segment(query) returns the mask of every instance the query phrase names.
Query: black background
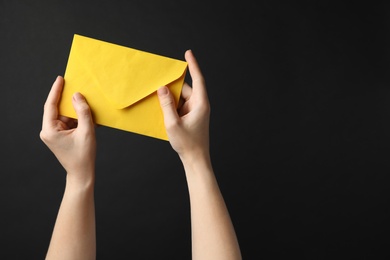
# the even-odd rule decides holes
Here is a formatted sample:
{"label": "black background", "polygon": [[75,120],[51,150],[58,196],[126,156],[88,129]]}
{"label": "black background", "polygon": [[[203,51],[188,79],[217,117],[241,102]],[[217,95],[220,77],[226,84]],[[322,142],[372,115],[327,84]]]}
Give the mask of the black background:
{"label": "black background", "polygon": [[[384,259],[389,256],[390,240],[389,236],[390,206],[389,182],[390,88],[389,66],[390,58],[390,6],[384,2],[334,1],[210,1],[24,1],[0,0],[0,90],[2,118],[1,128],[0,219],[0,259],[44,259],[65,185],[65,172],[52,153],[39,139],[44,101],[56,76],[64,74],[73,34],[78,34],[183,60],[185,50],[192,49],[197,57],[206,79],[211,105],[211,150],[214,168],[236,229],[244,259]],[[168,142],[100,126],[97,130],[98,147],[96,181],[97,259],[191,259],[189,204],[186,182],[181,163]]]}

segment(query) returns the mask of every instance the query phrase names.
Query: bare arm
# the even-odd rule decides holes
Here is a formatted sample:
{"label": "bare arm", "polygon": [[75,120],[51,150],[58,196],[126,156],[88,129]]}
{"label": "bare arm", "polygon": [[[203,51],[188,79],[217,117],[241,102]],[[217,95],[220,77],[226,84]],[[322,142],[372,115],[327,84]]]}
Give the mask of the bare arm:
{"label": "bare arm", "polygon": [[176,110],[173,100],[168,88],[163,87],[158,90],[159,98],[170,143],[179,156],[184,167],[189,190],[191,214],[192,246],[192,255],[194,260],[238,260],[242,259],[238,242],[230,216],[213,171],[209,150],[209,129],[210,107],[203,76],[192,51],[187,51],[185,55],[192,79],[193,87],[184,83],[182,94],[183,104]]}
{"label": "bare arm", "polygon": [[95,206],[94,201],[95,164],[96,146],[94,127],[90,110],[86,101],[82,95],[77,92],[73,97],[73,105],[78,116],[78,120],[62,117],[58,115],[58,104],[63,86],[64,82],[63,78],[59,76],[54,83],[45,103],[42,127],[40,134],[41,139],[50,149],[55,155],[66,171],[66,186],[53,231],[47,254],[45,259],[60,259],[73,260],[80,259],[87,260],[96,258]]}
{"label": "bare arm", "polygon": [[190,162],[183,161],[189,189],[191,208],[192,242],[193,259],[219,259],[232,260],[241,259],[239,247],[234,228],[231,221],[230,217],[223,198],[218,186],[210,161],[205,159],[194,156]]}
{"label": "bare arm", "polygon": [[73,183],[68,179],[66,183],[66,187],[57,217],[46,257],[47,260],[52,259],[96,259],[95,220],[94,195],[93,183],[82,185]]}

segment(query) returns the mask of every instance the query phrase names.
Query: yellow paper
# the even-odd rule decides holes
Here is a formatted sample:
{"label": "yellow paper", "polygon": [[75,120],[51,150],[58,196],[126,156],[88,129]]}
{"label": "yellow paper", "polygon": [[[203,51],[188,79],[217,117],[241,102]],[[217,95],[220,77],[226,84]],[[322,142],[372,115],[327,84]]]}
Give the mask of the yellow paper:
{"label": "yellow paper", "polygon": [[164,140],[168,140],[164,124],[162,112],[156,91],[161,86],[167,86],[173,94],[177,107],[187,68],[187,62],[162,56],[75,34],[73,40],[64,77],[65,83],[59,107],[60,115],[77,118],[76,114],[72,105],[72,96],[76,91],[84,95],[92,111],[94,120],[96,124],[110,127]]}

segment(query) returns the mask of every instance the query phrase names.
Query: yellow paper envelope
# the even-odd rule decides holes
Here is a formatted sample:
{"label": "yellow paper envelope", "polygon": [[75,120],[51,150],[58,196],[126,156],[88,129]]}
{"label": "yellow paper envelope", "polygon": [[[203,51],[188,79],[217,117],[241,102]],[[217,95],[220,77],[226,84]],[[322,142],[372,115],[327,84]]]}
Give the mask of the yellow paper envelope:
{"label": "yellow paper envelope", "polygon": [[181,92],[187,68],[187,62],[162,56],[115,44],[75,34],[73,40],[64,77],[65,83],[59,106],[60,115],[77,118],[76,114],[72,105],[72,96],[75,92],[79,92],[85,96],[93,114],[94,122],[97,124],[164,140],[168,140],[164,124],[162,112],[156,91],[160,87],[166,85],[173,94],[177,106]]}

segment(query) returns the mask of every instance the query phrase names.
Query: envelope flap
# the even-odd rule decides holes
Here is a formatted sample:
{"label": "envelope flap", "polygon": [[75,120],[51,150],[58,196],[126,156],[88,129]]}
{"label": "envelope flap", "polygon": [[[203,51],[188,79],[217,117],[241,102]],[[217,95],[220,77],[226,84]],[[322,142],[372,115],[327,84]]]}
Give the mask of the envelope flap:
{"label": "envelope flap", "polygon": [[179,78],[184,74],[187,67],[186,62],[142,51],[98,40],[79,35],[75,35],[73,41],[71,52],[71,56],[77,58],[77,62],[82,66],[105,97],[115,108],[120,109],[127,107],[142,99],[156,91],[160,87],[168,84]]}

